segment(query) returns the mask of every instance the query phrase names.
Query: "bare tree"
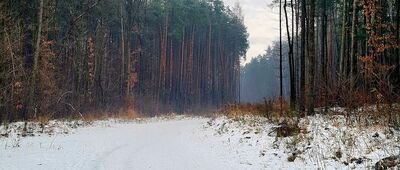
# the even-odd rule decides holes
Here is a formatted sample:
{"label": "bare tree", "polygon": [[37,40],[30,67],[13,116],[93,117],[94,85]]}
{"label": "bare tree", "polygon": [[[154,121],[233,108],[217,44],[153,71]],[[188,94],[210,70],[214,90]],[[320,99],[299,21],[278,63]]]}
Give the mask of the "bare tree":
{"label": "bare tree", "polygon": [[38,65],[39,61],[40,48],[41,36],[42,27],[43,9],[43,0],[40,0],[39,2],[38,21],[37,39],[36,40],[35,50],[33,64],[33,71],[32,75],[30,92],[29,101],[29,105],[30,107],[28,116],[31,116],[32,111],[33,112],[35,117],[36,115],[36,109],[37,109],[35,105],[35,95],[36,87],[39,71]]}

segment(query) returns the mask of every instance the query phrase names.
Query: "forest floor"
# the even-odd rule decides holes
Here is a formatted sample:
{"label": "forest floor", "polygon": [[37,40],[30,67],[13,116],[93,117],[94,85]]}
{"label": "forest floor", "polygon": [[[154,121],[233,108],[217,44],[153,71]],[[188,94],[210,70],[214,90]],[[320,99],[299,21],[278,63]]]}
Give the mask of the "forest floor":
{"label": "forest floor", "polygon": [[24,123],[19,122],[0,127],[0,169],[118,169],[224,169],[314,169],[318,168],[327,169],[373,169],[376,163],[382,159],[386,160],[385,165],[399,164],[400,144],[400,132],[389,127],[375,126],[364,127],[355,125],[347,125],[343,116],[329,116],[318,115],[301,119],[298,124],[300,130],[294,135],[283,137],[277,137],[278,130],[282,125],[270,123],[266,118],[254,116],[246,116],[232,117],[218,116],[211,118],[187,116],[175,116],[148,118],[132,120],[120,120],[114,119],[90,122],[78,121],[51,121],[44,124],[29,122],[24,130]]}

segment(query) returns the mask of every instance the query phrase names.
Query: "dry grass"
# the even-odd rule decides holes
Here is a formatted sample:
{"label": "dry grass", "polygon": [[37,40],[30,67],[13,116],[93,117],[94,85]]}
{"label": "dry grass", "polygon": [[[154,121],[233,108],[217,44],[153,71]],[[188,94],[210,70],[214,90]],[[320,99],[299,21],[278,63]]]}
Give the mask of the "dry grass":
{"label": "dry grass", "polygon": [[113,118],[121,119],[126,120],[131,120],[139,118],[141,118],[144,116],[140,114],[135,111],[135,110],[131,108],[125,111],[120,112],[119,114],[115,114]]}
{"label": "dry grass", "polygon": [[44,125],[48,124],[50,120],[58,119],[77,120],[82,120],[88,122],[96,121],[101,120],[113,119],[128,120],[132,120],[145,117],[137,112],[132,108],[127,108],[129,109],[121,109],[117,112],[95,112],[83,113],[82,116],[75,115],[68,117],[55,118],[52,114],[37,116],[27,121],[30,122],[36,122]]}
{"label": "dry grass", "polygon": [[83,115],[83,120],[86,121],[90,121],[88,122],[100,120],[113,119],[129,120],[133,120],[138,118],[142,118],[143,116],[135,111],[134,109],[130,108],[125,110],[123,109],[115,113],[106,112],[94,113],[87,113]]}
{"label": "dry grass", "polygon": [[53,119],[51,115],[45,115],[41,116],[37,116],[37,117],[32,119],[31,121],[33,122],[37,122],[41,124],[48,124],[49,121]]}
{"label": "dry grass", "polygon": [[[322,109],[320,110],[316,109],[316,112],[321,114],[328,115],[344,115],[347,119],[347,123],[351,124],[356,123],[360,125],[368,126],[373,125],[391,126],[400,129],[400,104],[375,103],[355,103],[357,104],[350,104],[342,107],[342,111],[337,111],[328,106],[328,110]],[[280,100],[267,100],[263,103],[253,104],[238,104],[228,105],[220,109],[213,114],[218,115],[223,115],[228,117],[235,118],[242,116],[249,115],[256,116],[260,116],[268,118],[272,122],[278,123],[285,122],[290,124],[295,123],[299,120],[298,118],[305,116],[302,113],[294,111],[290,111],[289,106],[287,102],[283,102],[282,112],[280,106]],[[360,93],[356,95],[352,98],[366,98],[366,96]],[[346,101],[340,101],[345,103],[349,102],[352,103],[355,99],[349,99]],[[364,99],[364,102],[368,100]]]}
{"label": "dry grass", "polygon": [[265,103],[251,104],[238,104],[228,105],[221,109],[216,112],[217,115],[224,115],[230,117],[236,117],[246,115],[253,115],[267,117],[269,118],[277,116],[279,117],[284,115],[288,112],[289,108],[287,103],[283,101],[282,102],[282,109],[281,111],[280,101],[278,100],[267,100],[263,102]]}

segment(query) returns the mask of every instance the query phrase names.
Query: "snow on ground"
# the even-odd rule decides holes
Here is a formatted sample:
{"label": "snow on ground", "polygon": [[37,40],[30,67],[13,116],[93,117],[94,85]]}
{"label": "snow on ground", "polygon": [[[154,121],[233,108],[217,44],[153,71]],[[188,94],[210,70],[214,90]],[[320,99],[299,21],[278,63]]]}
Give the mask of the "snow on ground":
{"label": "snow on ground", "polygon": [[[215,135],[220,136],[224,143],[225,143],[249,164],[255,165],[259,167],[271,167],[283,169],[374,169],[375,164],[382,159],[391,156],[400,156],[400,132],[390,128],[381,126],[371,126],[367,127],[363,126],[348,125],[344,116],[331,116],[317,115],[310,117],[304,118],[299,121],[300,133],[291,137],[276,137],[276,130],[279,126],[269,123],[267,119],[262,117],[246,116],[235,118],[220,117],[208,122],[208,127],[212,129],[216,129]],[[287,160],[291,158],[293,162]]]}
{"label": "snow on ground", "polygon": [[[115,169],[231,169],[253,169],[247,165],[243,165],[238,162],[234,153],[230,153],[224,146],[217,143],[209,143],[202,126],[209,120],[205,118],[195,118],[177,117],[170,120],[162,118],[155,118],[148,120],[128,122],[113,121],[101,121],[76,129],[71,129],[66,133],[40,134],[34,132],[35,136],[22,137],[11,132],[8,138],[0,138],[0,169]],[[58,122],[58,126],[68,128],[68,123],[62,122]]]}
{"label": "snow on ground", "polygon": [[[143,119],[132,121],[113,120],[97,121],[90,123],[79,121],[51,121],[45,125],[38,123],[27,123],[26,133],[23,133],[24,123],[12,123],[6,128],[0,125],[0,169],[125,169],[219,169],[314,169],[318,168],[327,169],[345,169],[350,168],[361,169],[370,168],[379,160],[392,155],[398,155],[400,151],[400,132],[388,128],[375,126],[369,128],[354,126],[345,126],[344,118],[340,116],[330,117],[318,115],[300,120],[300,126],[303,130],[299,135],[283,138],[276,138],[277,125],[269,123],[265,118],[250,116],[231,118],[224,117],[208,118],[179,116]],[[288,162],[288,157],[295,158],[293,162]]]}

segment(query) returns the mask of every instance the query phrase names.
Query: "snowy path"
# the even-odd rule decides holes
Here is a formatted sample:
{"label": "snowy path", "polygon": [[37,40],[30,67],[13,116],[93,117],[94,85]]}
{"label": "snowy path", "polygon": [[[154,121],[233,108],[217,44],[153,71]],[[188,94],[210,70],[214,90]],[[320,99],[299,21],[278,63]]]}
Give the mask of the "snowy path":
{"label": "snowy path", "polygon": [[[33,132],[33,137],[19,137],[23,128],[24,123],[20,122],[11,124],[7,131],[8,137],[0,137],[0,170],[50,169],[87,170],[148,170],[233,170],[298,169],[372,169],[376,162],[390,156],[398,155],[400,151],[400,133],[387,128],[377,127],[362,128],[345,126],[345,116],[329,117],[318,115],[300,121],[299,126],[308,130],[295,136],[283,138],[277,138],[273,132],[276,125],[269,123],[267,118],[247,116],[234,118],[220,117],[213,119],[182,116],[155,118],[126,122],[112,120],[96,121],[91,125],[83,126],[85,122],[61,122],[53,121],[46,125],[44,134],[37,131],[41,129],[38,124],[28,125],[28,132]],[[0,136],[4,136],[5,130],[0,125]],[[287,159],[295,154],[296,158],[292,163]],[[338,158],[334,157],[339,150],[342,156]],[[350,140],[353,145],[349,145]]]}
{"label": "snowy path", "polygon": [[202,128],[208,119],[202,118],[160,121],[145,123],[121,123],[113,124],[109,127],[97,126],[77,129],[74,134],[22,138],[19,142],[20,147],[10,148],[4,146],[9,146],[12,142],[16,143],[18,141],[8,141],[0,140],[0,169],[113,169],[169,169],[173,170],[178,169],[253,169],[247,165],[240,164],[239,158],[235,157],[228,148],[221,143],[213,142],[212,135],[207,137],[206,131]]}

